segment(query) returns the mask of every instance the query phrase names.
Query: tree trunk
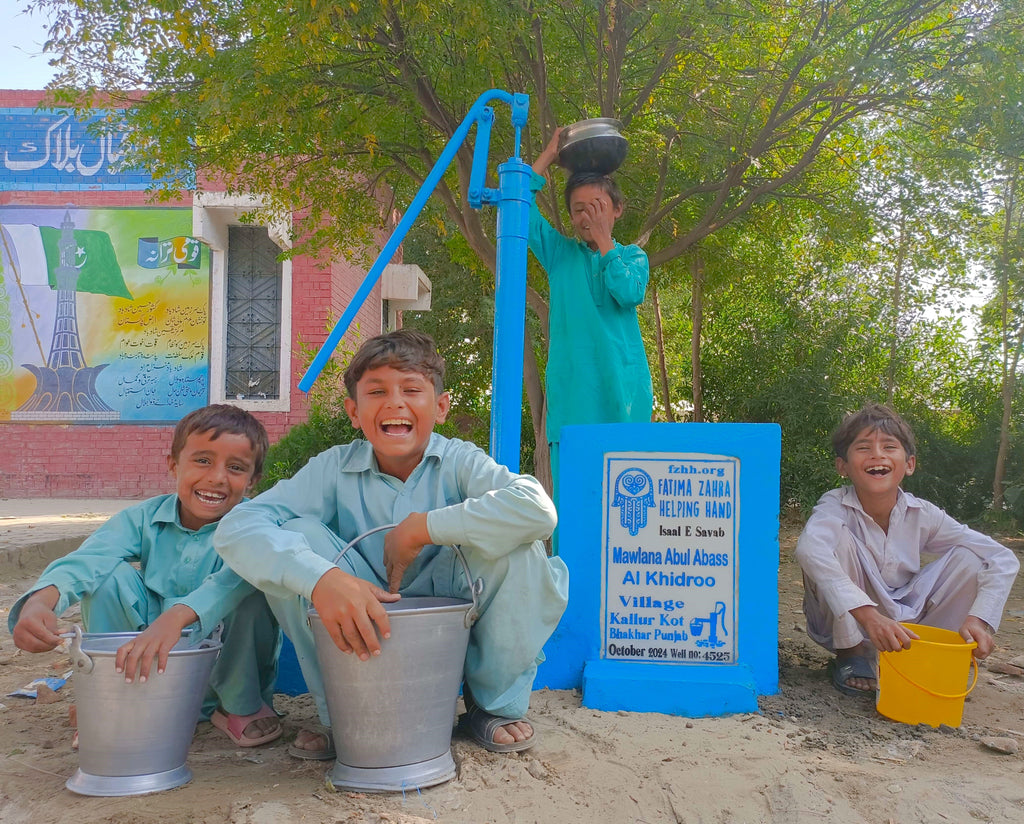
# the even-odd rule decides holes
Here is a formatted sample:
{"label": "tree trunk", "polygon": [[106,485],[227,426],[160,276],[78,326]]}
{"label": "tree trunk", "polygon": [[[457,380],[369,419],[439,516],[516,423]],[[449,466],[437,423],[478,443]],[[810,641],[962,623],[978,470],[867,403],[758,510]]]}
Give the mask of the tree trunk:
{"label": "tree trunk", "polygon": [[546,437],[546,416],[545,393],[532,343],[528,329],[524,339],[524,376],[527,398],[529,402],[535,442],[534,463],[534,475],[542,484],[549,495],[553,495],[552,476],[548,443]]}
{"label": "tree trunk", "polygon": [[1020,175],[1019,165],[1008,184],[1008,189],[1004,202],[1004,221],[999,260],[1000,271],[1001,333],[1003,344],[1001,397],[1002,401],[1002,413],[996,462],[994,470],[991,511],[1001,513],[1004,503],[1004,483],[1006,459],[1009,448],[1012,405],[1016,380],[1016,372],[1024,339],[1024,325],[1017,336],[1011,353],[1008,337],[1010,317],[1010,236],[1016,209],[1016,193]]}
{"label": "tree trunk", "polygon": [[886,398],[889,405],[893,405],[896,376],[896,366],[898,353],[899,335],[899,323],[901,310],[902,292],[902,275],[906,258],[908,244],[906,226],[906,214],[904,200],[901,196],[900,203],[899,232],[898,246],[892,293],[892,322],[888,369]]}
{"label": "tree trunk", "polygon": [[691,257],[692,321],[691,349],[692,371],[693,417],[694,422],[704,422],[702,390],[701,343],[703,316],[703,299],[704,277],[703,265],[698,252]]}
{"label": "tree trunk", "polygon": [[658,289],[653,283],[651,288],[655,318],[656,343],[659,368],[660,385],[662,402],[666,421],[671,423],[675,421],[670,398],[662,321],[662,317]]}
{"label": "tree trunk", "polygon": [[1022,346],[1024,346],[1024,326],[1017,334],[1009,370],[1004,372],[1002,391],[1002,414],[999,443],[994,473],[991,510],[998,512],[1003,509],[1003,481],[1005,474],[1005,465],[1009,447],[1009,437],[1013,398],[1015,393],[1016,373]]}

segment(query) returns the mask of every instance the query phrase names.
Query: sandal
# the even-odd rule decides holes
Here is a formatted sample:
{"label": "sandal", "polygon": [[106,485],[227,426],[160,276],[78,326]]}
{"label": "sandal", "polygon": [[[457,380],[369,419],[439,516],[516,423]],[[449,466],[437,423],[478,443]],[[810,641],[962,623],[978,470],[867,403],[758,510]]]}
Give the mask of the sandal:
{"label": "sandal", "polygon": [[250,715],[242,716],[226,713],[219,709],[215,710],[210,719],[211,723],[226,734],[239,747],[253,747],[274,741],[282,735],[283,729],[279,721],[273,730],[260,736],[250,737],[245,734],[246,728],[254,721],[269,717],[278,718],[276,712],[270,707],[265,704],[257,712]]}
{"label": "sandal", "polygon": [[536,743],[537,733],[535,727],[530,737],[522,741],[516,741],[506,744],[500,744],[493,741],[494,732],[500,727],[518,721],[525,721],[533,726],[527,717],[517,718],[511,718],[496,716],[485,711],[472,703],[460,719],[460,725],[474,741],[488,751],[497,753],[518,752],[531,748]]}
{"label": "sandal", "polygon": [[851,678],[861,678],[873,680],[877,683],[877,677],[869,659],[861,655],[855,655],[844,658],[841,662],[838,658],[830,661],[831,678],[833,686],[843,694],[858,697],[873,697],[877,688],[860,689],[845,683]]}

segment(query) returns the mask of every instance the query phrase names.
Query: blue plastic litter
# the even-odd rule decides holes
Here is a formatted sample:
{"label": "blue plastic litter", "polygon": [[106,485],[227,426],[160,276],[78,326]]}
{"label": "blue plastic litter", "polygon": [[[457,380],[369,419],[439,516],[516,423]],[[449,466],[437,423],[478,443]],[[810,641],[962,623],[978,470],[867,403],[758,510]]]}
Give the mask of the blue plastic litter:
{"label": "blue plastic litter", "polygon": [[73,674],[73,670],[69,670],[62,676],[51,676],[35,679],[21,688],[7,694],[8,697],[20,697],[37,698],[37,686],[44,685],[55,691],[59,690]]}

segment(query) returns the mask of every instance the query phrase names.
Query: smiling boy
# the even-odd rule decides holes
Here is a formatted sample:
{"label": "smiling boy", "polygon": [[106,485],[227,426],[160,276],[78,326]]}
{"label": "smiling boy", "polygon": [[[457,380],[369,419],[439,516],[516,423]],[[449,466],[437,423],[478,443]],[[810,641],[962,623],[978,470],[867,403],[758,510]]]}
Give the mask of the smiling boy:
{"label": "smiling boy", "polygon": [[222,563],[211,545],[217,522],[237,504],[260,475],[269,440],[263,427],[251,414],[231,405],[211,405],[185,415],[175,428],[167,465],[177,491],[132,505],[101,526],[78,549],[49,565],[32,588],[12,608],[8,623],[16,646],[30,652],[50,651],[62,641],[57,632],[57,617],[73,604],[81,602],[82,621],[87,632],[141,632],[117,650],[115,665],[129,683],[137,676],[142,681],[164,672],[169,653],[188,626],[204,639],[223,621],[222,648],[213,670],[202,714],[240,746],[253,746],[277,739],[283,730],[271,705],[281,635],[263,596]]}
{"label": "smiling boy", "polygon": [[[877,650],[893,651],[908,648],[917,636],[900,622],[916,623],[949,629],[976,643],[975,658],[983,659],[993,650],[995,632],[1019,566],[1014,553],[988,537],[957,522],[934,505],[902,490],[900,484],[917,467],[913,431],[899,415],[886,406],[871,404],[846,417],[832,437],[837,472],[853,484],[823,494],[798,540],[796,555],[804,574],[804,606],[809,637],[837,654],[832,666],[833,685],[848,695],[873,695],[877,683],[874,664]],[[923,565],[922,555],[936,557]]]}
{"label": "smiling boy", "polygon": [[[535,478],[510,472],[472,443],[440,436],[431,430],[446,419],[451,401],[443,386],[444,363],[428,335],[403,329],[365,341],[345,371],[347,413],[366,438],[329,449],[314,458],[294,476],[231,512],[216,531],[215,546],[229,565],[263,592],[294,646],[306,684],[313,695],[323,728],[301,730],[290,752],[299,758],[334,758],[323,682],[306,613],[310,602],[340,651],[366,659],[379,654],[391,631],[384,604],[404,596],[472,597],[449,545],[461,545],[473,577],[485,580],[478,619],[471,630],[465,665],[466,728],[476,741],[491,751],[523,750],[535,744],[536,734],[525,715],[543,645],[556,626],[567,602],[567,570],[560,560],[547,558],[543,543],[555,526],[554,506]],[[336,562],[339,553],[351,540],[373,528],[395,523],[394,530],[365,537]]]}

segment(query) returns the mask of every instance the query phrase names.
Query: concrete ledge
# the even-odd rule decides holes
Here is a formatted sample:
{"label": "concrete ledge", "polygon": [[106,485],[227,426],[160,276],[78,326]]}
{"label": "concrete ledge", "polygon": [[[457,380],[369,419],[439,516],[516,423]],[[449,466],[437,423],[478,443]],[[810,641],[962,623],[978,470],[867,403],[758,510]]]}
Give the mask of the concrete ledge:
{"label": "concrete ledge", "polygon": [[87,535],[59,538],[18,547],[0,550],[0,576],[15,574],[31,570],[39,572],[49,563],[77,549],[84,541]]}

